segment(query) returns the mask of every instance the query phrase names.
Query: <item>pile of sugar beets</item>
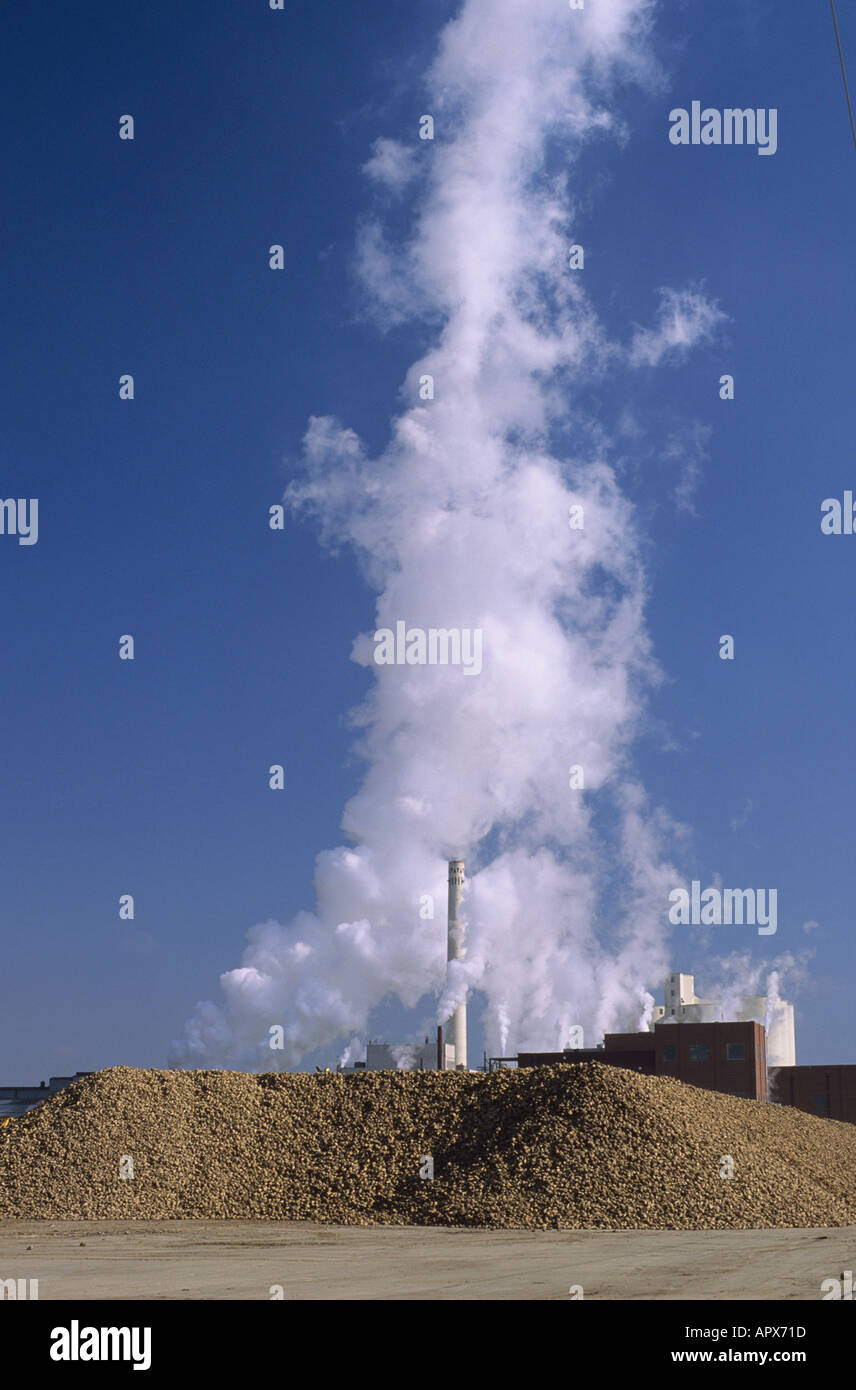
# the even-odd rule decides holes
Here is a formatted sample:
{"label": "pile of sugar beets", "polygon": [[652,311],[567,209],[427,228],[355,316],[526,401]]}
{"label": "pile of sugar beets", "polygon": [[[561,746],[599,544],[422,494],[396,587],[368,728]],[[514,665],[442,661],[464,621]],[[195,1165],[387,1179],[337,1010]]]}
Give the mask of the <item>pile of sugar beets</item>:
{"label": "pile of sugar beets", "polygon": [[486,1073],[388,1072],[260,1074],[115,1068],[83,1078],[0,1131],[0,1218],[51,1219],[227,1218],[306,1221],[352,1225],[389,1224],[509,1228],[672,1229],[835,1226],[856,1224],[856,1126],[812,1117],[794,1109],[733,1098],[673,1081],[588,1062]]}

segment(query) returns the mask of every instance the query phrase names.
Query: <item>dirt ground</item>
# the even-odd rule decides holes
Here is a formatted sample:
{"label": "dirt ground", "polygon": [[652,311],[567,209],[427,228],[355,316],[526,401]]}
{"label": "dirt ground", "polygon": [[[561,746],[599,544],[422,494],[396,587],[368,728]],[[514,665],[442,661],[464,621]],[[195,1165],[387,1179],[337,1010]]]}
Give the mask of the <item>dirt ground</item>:
{"label": "dirt ground", "polygon": [[856,1269],[856,1228],[729,1231],[518,1231],[445,1228],[343,1228],[300,1223],[221,1221],[108,1222],[0,1222],[0,1279],[39,1279],[38,1299],[193,1300],[510,1300],[568,1300],[571,1286],[582,1286],[584,1298],[610,1300],[681,1299],[716,1300],[747,1299],[820,1300],[822,1281]]}

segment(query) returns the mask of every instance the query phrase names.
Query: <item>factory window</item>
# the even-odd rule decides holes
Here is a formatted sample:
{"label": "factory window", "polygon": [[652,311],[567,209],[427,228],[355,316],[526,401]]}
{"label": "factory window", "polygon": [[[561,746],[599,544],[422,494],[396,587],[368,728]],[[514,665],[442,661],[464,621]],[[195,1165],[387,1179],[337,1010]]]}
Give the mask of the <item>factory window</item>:
{"label": "factory window", "polygon": [[662,1056],[664,1061],[674,1061],[676,1058],[676,1044],[664,1044]]}
{"label": "factory window", "polygon": [[745,1061],[745,1045],[742,1043],[726,1043],[726,1059],[729,1061]]}
{"label": "factory window", "polygon": [[828,1103],[827,1096],[824,1094],[814,1096],[814,1109],[817,1114],[826,1114],[828,1110]]}
{"label": "factory window", "polygon": [[701,1043],[690,1045],[689,1056],[691,1062],[706,1062],[709,1058],[709,1048],[707,1044]]}

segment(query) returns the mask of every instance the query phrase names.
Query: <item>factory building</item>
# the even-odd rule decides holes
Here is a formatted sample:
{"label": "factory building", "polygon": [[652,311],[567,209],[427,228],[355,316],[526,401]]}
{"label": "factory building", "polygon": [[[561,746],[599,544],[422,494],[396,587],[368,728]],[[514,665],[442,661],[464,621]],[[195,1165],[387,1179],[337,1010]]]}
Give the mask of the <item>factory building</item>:
{"label": "factory building", "polygon": [[767,1100],[767,1080],[764,1026],[752,1021],[729,1022],[658,1022],[652,1031],[629,1034],[605,1034],[603,1047],[591,1050],[570,1049],[557,1053],[519,1053],[518,1067],[572,1062],[593,1061],[655,1076],[669,1076],[688,1084],[748,1099]]}
{"label": "factory building", "polygon": [[655,1007],[652,1013],[652,1024],[662,1021],[673,1022],[713,1022],[722,1020],[722,1010],[718,1000],[706,1000],[696,997],[694,987],[694,976],[681,973],[673,973],[666,977],[664,992],[664,1004]]}
{"label": "factory building", "polygon": [[77,1071],[73,1076],[51,1077],[48,1083],[41,1082],[39,1086],[22,1086],[0,1087],[0,1118],[21,1116],[49,1097],[55,1094],[74,1082],[93,1073]]}
{"label": "factory building", "polygon": [[607,1034],[601,1047],[591,1050],[568,1049],[560,1053],[520,1053],[518,1066],[591,1060],[659,1076],[670,1076],[685,1083],[746,1099],[768,1100],[768,1069],[793,1067],[795,1056],[793,1007],[785,1001],[749,995],[740,996],[729,1019],[720,1000],[700,998],[695,992],[694,975],[676,972],[665,977],[664,1002],[652,1010],[652,1029],[635,1033]]}
{"label": "factory building", "polygon": [[[743,995],[732,1010],[735,1021],[754,1021],[764,1025],[766,1032],[767,1060],[770,1067],[791,1067],[795,1065],[795,1030],[793,1005],[786,1001],[761,995]],[[695,995],[694,977],[688,974],[672,973],[665,980],[664,1005],[656,1006],[652,1015],[652,1022],[655,1026],[659,1022],[726,1022],[726,1011],[719,999],[701,999]]]}
{"label": "factory building", "polygon": [[792,1106],[813,1115],[856,1124],[856,1064],[814,1065],[783,1067],[770,1072],[770,1099],[779,1104]]}
{"label": "factory building", "polygon": [[743,1098],[762,1100],[767,1099],[767,1064],[764,1026],[754,1021],[734,1021],[730,1022],[667,1024],[656,1025],[654,1030],[656,1074],[673,1077],[691,1084]]}
{"label": "factory building", "polygon": [[795,1065],[795,1026],[793,1005],[783,1000],[769,1000],[763,995],[745,997],[736,1015],[738,1019],[753,1020],[764,1023],[767,1037],[767,1067],[791,1067]]}
{"label": "factory building", "polygon": [[[358,1061],[339,1070],[345,1071],[412,1070],[455,1070],[455,1052],[453,1044],[444,1044],[441,1037],[439,1044],[426,1038],[424,1044],[392,1044],[370,1041],[367,1046],[365,1061]],[[440,1066],[441,1058],[444,1064]]]}
{"label": "factory building", "polygon": [[[656,1023],[653,1032],[605,1035],[603,1046],[593,1050],[567,1049],[562,1052],[520,1053],[517,1059],[518,1067],[592,1061],[658,1076],[671,1076],[685,1083],[747,1099],[766,1100],[782,1105],[788,1105],[814,1116],[856,1124],[856,1064],[814,1065],[766,1068],[764,1028],[753,1020],[725,1023]],[[492,1059],[493,1064],[513,1059]]]}
{"label": "factory building", "polygon": [[[693,975],[672,972],[665,981],[664,1003],[653,1010],[651,1031],[606,1035],[603,1044],[595,1050],[566,1049],[562,1052],[519,1054],[517,1065],[527,1066],[591,1060],[648,1074],[673,1077],[685,1083],[739,1097],[789,1105],[813,1115],[856,1124],[856,1065],[796,1066],[793,1005],[775,997],[744,995],[737,1002],[732,1020],[724,1018],[721,1001],[696,997]],[[492,1059],[493,1064],[512,1059]]]}

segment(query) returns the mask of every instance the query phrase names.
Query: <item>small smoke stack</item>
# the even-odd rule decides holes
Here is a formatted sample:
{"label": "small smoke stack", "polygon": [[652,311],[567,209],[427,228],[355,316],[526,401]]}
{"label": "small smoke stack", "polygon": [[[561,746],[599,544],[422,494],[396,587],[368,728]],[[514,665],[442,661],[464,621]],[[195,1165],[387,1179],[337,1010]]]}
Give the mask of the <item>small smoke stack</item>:
{"label": "small smoke stack", "polygon": [[[458,922],[458,912],[461,893],[464,883],[464,861],[449,861],[448,896],[448,942],[447,961],[463,960],[465,955],[464,942],[464,926]],[[448,1022],[455,1048],[455,1069],[467,1068],[467,1045],[466,998],[463,999]]]}
{"label": "small smoke stack", "polygon": [[441,1071],[445,1070],[444,1033],[442,1025],[437,1027],[437,1069]]}

